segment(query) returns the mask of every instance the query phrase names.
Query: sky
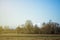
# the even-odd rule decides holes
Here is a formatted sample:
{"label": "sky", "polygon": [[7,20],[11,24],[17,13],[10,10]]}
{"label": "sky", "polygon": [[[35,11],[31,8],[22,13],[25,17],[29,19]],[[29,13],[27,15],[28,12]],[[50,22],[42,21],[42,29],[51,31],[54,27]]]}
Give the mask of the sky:
{"label": "sky", "polygon": [[41,25],[43,22],[48,22],[50,20],[54,21],[52,22],[56,22],[60,23],[60,0],[0,0],[0,25],[9,25],[10,27],[13,26],[13,28],[18,25],[24,24],[26,20],[31,20],[33,24]]}

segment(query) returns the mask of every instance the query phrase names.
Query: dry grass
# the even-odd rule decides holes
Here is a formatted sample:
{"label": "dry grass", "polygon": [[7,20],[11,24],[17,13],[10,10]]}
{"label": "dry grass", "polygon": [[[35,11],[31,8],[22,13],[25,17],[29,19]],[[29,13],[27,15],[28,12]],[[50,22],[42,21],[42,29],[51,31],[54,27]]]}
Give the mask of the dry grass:
{"label": "dry grass", "polygon": [[1,34],[0,36],[0,40],[60,40],[60,35],[57,35],[53,34],[55,35],[51,34],[47,35],[48,34]]}

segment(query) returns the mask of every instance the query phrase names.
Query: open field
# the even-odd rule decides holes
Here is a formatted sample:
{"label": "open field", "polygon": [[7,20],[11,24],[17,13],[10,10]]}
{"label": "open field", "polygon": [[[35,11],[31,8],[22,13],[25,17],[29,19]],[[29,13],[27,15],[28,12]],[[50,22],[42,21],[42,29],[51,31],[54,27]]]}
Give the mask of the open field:
{"label": "open field", "polygon": [[52,34],[1,34],[0,36],[0,40],[60,40],[60,35]]}

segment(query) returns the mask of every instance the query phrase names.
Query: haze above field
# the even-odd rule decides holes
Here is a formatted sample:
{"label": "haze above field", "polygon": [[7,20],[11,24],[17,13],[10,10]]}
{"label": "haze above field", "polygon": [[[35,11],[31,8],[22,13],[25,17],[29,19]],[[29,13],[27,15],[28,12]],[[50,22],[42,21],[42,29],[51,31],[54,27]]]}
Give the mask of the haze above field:
{"label": "haze above field", "polygon": [[30,20],[34,23],[32,24],[38,24],[39,25],[43,23],[44,22],[48,22],[50,20],[54,21],[52,22],[56,22],[60,23],[60,0],[0,0],[0,25],[4,25],[15,26],[22,24],[24,24],[26,20]]}

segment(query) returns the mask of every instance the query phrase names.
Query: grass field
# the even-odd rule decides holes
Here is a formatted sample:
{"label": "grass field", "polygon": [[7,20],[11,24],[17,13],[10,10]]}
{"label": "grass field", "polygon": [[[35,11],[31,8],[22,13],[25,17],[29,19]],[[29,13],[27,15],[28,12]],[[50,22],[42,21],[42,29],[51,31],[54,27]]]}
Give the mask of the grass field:
{"label": "grass field", "polygon": [[1,34],[0,36],[0,40],[60,40],[60,35],[52,34]]}

